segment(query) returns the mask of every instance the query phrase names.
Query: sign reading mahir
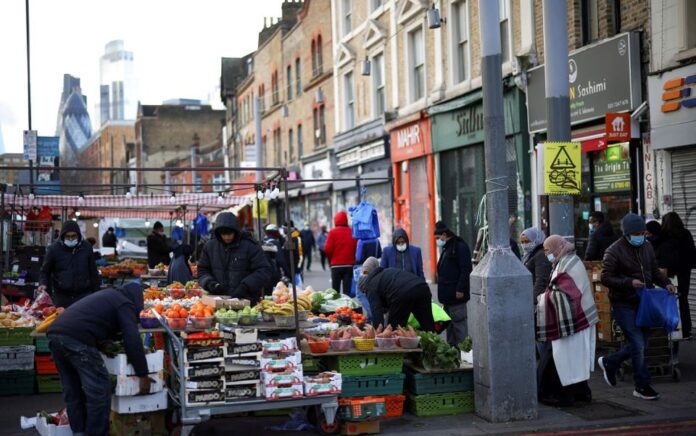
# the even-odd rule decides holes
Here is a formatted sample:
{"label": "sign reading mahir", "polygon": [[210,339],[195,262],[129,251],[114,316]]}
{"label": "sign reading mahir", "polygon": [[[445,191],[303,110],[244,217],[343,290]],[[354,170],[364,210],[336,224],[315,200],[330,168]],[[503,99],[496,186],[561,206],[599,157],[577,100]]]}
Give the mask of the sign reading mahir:
{"label": "sign reading mahir", "polygon": [[577,142],[548,142],[544,144],[544,181],[545,193],[548,195],[579,195],[581,188],[581,144]]}

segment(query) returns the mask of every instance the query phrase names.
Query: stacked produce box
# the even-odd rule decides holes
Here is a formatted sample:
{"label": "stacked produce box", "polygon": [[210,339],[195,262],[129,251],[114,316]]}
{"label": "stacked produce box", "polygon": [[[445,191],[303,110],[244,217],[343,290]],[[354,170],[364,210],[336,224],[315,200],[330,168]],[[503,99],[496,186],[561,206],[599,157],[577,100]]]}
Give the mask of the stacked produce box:
{"label": "stacked produce box", "polygon": [[181,337],[185,345],[183,352],[185,382],[185,403],[190,406],[225,404],[225,386],[224,371],[225,353],[224,342],[217,332],[199,332],[197,333],[182,333]]}
{"label": "stacked produce box", "polygon": [[30,335],[34,325],[32,321],[20,314],[4,308],[0,315],[0,395],[9,395],[32,394],[34,390],[34,383],[35,379],[34,366],[35,349],[32,338]]}
{"label": "stacked produce box", "polygon": [[48,345],[48,339],[44,336],[39,336],[35,338],[36,349],[36,353],[35,357],[37,388],[38,393],[57,393],[62,391],[62,388],[56,365],[52,358]]}
{"label": "stacked produce box", "polygon": [[296,338],[291,338],[262,341],[262,353],[260,361],[261,379],[264,397],[269,400],[274,400],[290,398],[298,398],[304,396],[304,378],[301,352],[299,351]]}
{"label": "stacked produce box", "polygon": [[146,354],[146,359],[148,370],[148,375],[152,381],[149,395],[138,395],[139,389],[139,380],[132,365],[128,363],[126,353],[117,354],[113,357],[102,356],[106,368],[111,376],[114,389],[111,406],[111,410],[117,414],[139,414],[167,409],[167,392],[164,388],[164,354],[161,350]]}
{"label": "stacked produce box", "polygon": [[610,345],[618,343],[623,340],[623,334],[612,316],[608,288],[601,284],[601,273],[602,271],[601,262],[587,262],[586,260],[585,265],[594,296],[596,308],[598,313],[599,321],[596,327],[597,333],[597,340],[601,343]]}
{"label": "stacked produce box", "polygon": [[223,367],[225,386],[225,401],[231,402],[254,399],[262,396],[260,363],[262,352],[262,345],[258,337],[258,330],[254,328],[245,328],[221,326],[222,337],[224,338],[226,355]]}

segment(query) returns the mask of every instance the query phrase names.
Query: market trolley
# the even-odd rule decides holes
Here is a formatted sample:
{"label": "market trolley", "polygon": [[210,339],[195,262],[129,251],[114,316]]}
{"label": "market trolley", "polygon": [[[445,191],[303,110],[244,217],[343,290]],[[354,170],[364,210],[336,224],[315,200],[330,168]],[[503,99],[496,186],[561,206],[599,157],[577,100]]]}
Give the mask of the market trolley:
{"label": "market trolley", "polygon": [[[171,359],[170,364],[171,368],[168,386],[170,398],[174,406],[174,420],[179,428],[173,433],[185,436],[190,434],[194,426],[207,421],[214,415],[304,407],[315,407],[318,420],[317,430],[322,434],[336,434],[339,429],[336,419],[336,415],[338,408],[338,400],[336,395],[326,395],[288,399],[270,400],[263,398],[236,401],[218,405],[205,405],[195,406],[186,404],[186,393],[184,351],[185,346],[184,342],[174,330],[169,326],[164,318],[155,313],[165,333],[165,348]],[[274,331],[283,330],[270,323],[260,323],[252,327],[262,331]],[[297,326],[291,326],[288,331],[295,331]]]}

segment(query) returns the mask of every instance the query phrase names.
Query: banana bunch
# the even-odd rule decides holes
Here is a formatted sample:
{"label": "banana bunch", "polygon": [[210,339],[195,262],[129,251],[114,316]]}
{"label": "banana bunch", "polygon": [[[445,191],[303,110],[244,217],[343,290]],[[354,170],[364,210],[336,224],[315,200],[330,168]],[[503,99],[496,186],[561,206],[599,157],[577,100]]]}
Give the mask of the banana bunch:
{"label": "banana bunch", "polygon": [[301,310],[311,310],[312,304],[311,296],[303,294],[299,294],[297,301],[298,308]]}
{"label": "banana bunch", "polygon": [[[271,300],[262,300],[256,307],[256,309],[262,312],[274,315],[290,315],[294,314],[294,306],[292,301],[279,304]],[[298,296],[297,305],[299,310],[310,310],[312,303],[308,297],[304,296]]]}

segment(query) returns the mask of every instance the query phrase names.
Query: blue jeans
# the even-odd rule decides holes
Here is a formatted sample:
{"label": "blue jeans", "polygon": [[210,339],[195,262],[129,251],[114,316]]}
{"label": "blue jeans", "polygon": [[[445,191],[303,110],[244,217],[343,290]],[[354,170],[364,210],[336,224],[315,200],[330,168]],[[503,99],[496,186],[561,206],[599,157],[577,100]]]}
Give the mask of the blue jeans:
{"label": "blue jeans", "polygon": [[49,347],[59,373],[63,390],[63,398],[66,406],[71,428],[74,433],[83,433],[96,436],[109,435],[109,419],[112,388],[110,378],[99,351],[94,347],[86,345],[81,342],[63,335],[49,335]]}
{"label": "blue jeans", "polygon": [[631,358],[634,377],[634,382],[636,387],[644,387],[650,385],[651,380],[649,371],[645,362],[645,351],[649,336],[649,329],[636,326],[636,321],[637,309],[628,306],[612,305],[612,313],[614,318],[622,330],[626,338],[627,342],[620,350],[604,357],[605,364],[609,369],[614,371],[620,368],[623,361]]}

